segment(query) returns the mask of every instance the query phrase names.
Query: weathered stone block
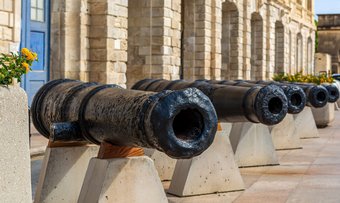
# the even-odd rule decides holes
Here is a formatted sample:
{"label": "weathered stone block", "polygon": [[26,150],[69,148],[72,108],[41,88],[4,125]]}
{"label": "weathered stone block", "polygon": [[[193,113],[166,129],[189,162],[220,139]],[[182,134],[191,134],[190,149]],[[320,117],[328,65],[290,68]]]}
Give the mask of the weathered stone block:
{"label": "weathered stone block", "polygon": [[315,122],[317,126],[317,127],[322,128],[327,127],[330,123],[334,121],[335,117],[335,110],[334,103],[328,103],[327,105],[321,108],[312,108],[312,111]]}
{"label": "weathered stone block", "polygon": [[23,89],[15,86],[7,86],[9,87],[0,86],[0,164],[0,198],[1,202],[11,202],[15,203],[28,202],[32,202],[31,184],[30,161],[29,141],[28,122],[28,103],[26,94]]}
{"label": "weathered stone block", "polygon": [[149,157],[144,156],[142,157],[120,158],[107,160],[94,158],[90,161],[79,198],[78,203],[109,202],[129,202],[142,203],[146,202],[151,203],[162,203],[168,202],[162,185],[157,174],[153,161]]}
{"label": "weathered stone block", "polygon": [[46,202],[50,203],[71,202],[77,202],[84,179],[85,178],[86,168],[88,165],[91,158],[97,156],[99,146],[77,146],[75,147],[69,147],[47,148],[45,154],[40,175],[36,193],[34,201],[36,203]]}
{"label": "weathered stone block", "polygon": [[296,149],[301,148],[300,137],[299,135],[294,132],[296,132],[296,128],[294,119],[293,115],[289,114],[287,114],[284,120],[280,123],[274,126],[270,127],[269,126],[270,130],[275,148],[277,150]]}
{"label": "weathered stone block", "polygon": [[239,167],[265,166],[266,165],[277,165],[279,164],[272,138],[268,126],[261,124],[257,124],[251,123],[245,122],[247,123],[234,123],[230,135],[230,141],[234,151],[235,155],[235,160]]}
{"label": "weathered stone block", "polygon": [[188,160],[178,160],[175,169],[171,184],[168,192],[177,196],[186,196],[199,195],[220,192],[235,191],[244,189],[244,184],[237,165],[235,161],[231,145],[230,146],[229,135],[232,125],[224,123],[216,135],[213,144],[204,152],[198,156]]}
{"label": "weathered stone block", "polygon": [[301,113],[294,115],[296,130],[295,134],[296,134],[301,138],[317,138],[320,136],[319,135],[314,118],[310,107],[305,107],[305,108]]}

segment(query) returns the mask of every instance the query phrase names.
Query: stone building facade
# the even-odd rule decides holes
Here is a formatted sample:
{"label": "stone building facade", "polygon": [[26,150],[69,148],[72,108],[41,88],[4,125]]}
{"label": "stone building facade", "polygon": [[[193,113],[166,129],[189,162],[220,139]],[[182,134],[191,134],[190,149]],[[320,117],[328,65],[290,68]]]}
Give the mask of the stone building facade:
{"label": "stone building facade", "polygon": [[[315,30],[313,13],[314,1],[308,0],[153,0],[51,0],[50,47],[50,79],[63,78],[69,78],[106,83],[115,83],[125,87],[130,87],[137,81],[144,78],[163,78],[173,80],[182,78],[187,80],[202,79],[270,79],[275,73],[303,71],[307,73],[313,73]],[[13,21],[0,19],[0,26],[5,24],[6,29],[12,29],[13,36],[5,35],[5,29],[0,27],[0,50],[8,50],[8,43],[16,44],[18,40],[18,33],[20,29]],[[14,5],[20,6],[20,0],[0,0],[0,16],[5,15],[14,17],[20,15],[20,11],[15,10],[15,6],[5,9],[1,6],[2,2],[12,1]]]}
{"label": "stone building facade", "polygon": [[20,42],[21,20],[21,2],[17,0],[0,0],[0,53],[7,53],[9,52],[18,50]]}
{"label": "stone building facade", "polygon": [[330,54],[332,57],[331,61],[332,65],[332,73],[340,73],[340,14],[327,14],[323,15],[318,15],[318,33],[319,39],[318,52]]}

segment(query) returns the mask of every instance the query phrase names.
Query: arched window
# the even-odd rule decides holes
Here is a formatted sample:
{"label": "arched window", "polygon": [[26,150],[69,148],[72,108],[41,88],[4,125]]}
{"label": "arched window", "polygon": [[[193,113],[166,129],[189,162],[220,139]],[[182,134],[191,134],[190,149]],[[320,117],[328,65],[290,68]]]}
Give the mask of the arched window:
{"label": "arched window", "polygon": [[312,0],[307,0],[307,9],[310,11],[312,11]]}
{"label": "arched window", "polygon": [[278,21],[275,24],[275,73],[283,73],[285,72],[284,65],[284,53],[285,45],[284,47],[285,42],[284,35],[284,27],[282,22]]}
{"label": "arched window", "polygon": [[307,72],[308,74],[312,74],[314,72],[313,69],[313,50],[314,50],[313,46],[313,42],[311,38],[309,36],[307,43]]}
{"label": "arched window", "polygon": [[232,54],[238,50],[239,45],[237,39],[239,25],[239,13],[236,4],[228,1],[222,4],[222,37],[221,44],[222,58],[221,79],[233,79],[232,76],[231,70],[237,70],[238,66],[238,61],[236,57],[232,57]]}
{"label": "arched window", "polygon": [[251,80],[259,80],[264,79],[263,76],[263,20],[261,16],[257,13],[253,13],[252,15],[251,22]]}
{"label": "arched window", "polygon": [[297,72],[302,71],[303,71],[303,46],[302,37],[301,33],[298,33],[297,35],[296,52],[295,56],[296,62],[296,68]]}

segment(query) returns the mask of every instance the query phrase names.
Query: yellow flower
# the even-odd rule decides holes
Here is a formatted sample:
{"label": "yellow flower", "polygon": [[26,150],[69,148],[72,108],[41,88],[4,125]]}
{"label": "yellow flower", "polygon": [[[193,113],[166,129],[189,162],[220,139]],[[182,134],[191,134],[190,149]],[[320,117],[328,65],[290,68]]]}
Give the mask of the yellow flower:
{"label": "yellow flower", "polygon": [[32,60],[30,61],[36,60],[37,56],[37,54],[32,52],[28,49],[27,48],[23,48],[21,51],[21,52],[25,57],[26,55],[26,59],[28,60]]}
{"label": "yellow flower", "polygon": [[26,56],[30,53],[31,53],[29,49],[25,48],[22,48],[21,53]]}
{"label": "yellow flower", "polygon": [[22,62],[22,65],[25,69],[27,74],[30,70],[29,64],[28,64],[24,62],[23,64]]}
{"label": "yellow flower", "polygon": [[34,56],[30,51],[28,54],[27,52],[26,59],[32,61],[36,58]]}

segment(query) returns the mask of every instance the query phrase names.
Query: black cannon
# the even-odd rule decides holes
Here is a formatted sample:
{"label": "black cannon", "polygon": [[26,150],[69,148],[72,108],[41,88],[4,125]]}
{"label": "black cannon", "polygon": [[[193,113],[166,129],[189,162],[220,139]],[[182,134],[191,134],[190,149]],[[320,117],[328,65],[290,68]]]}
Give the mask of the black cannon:
{"label": "black cannon", "polygon": [[284,85],[296,85],[303,89],[307,97],[307,106],[312,107],[319,108],[324,107],[327,103],[329,99],[329,95],[327,89],[324,87],[320,85],[314,85],[302,83],[277,82],[271,81],[246,81],[250,83],[262,84],[269,85],[267,84]]}
{"label": "black cannon", "polygon": [[340,95],[339,90],[335,85],[331,84],[322,84],[322,86],[323,86],[327,89],[329,96],[328,102],[333,103],[334,103],[338,100]]}
{"label": "black cannon", "polygon": [[34,125],[41,134],[52,141],[70,142],[75,141],[87,141],[95,144],[99,144],[105,141],[118,146],[137,146],[157,149],[174,158],[190,158],[198,155],[208,148],[213,141],[217,128],[217,115],[209,98],[196,88],[190,88],[179,91],[164,91],[157,93],[122,89],[115,85],[100,85],[96,83],[86,83],[66,79],[52,81],[43,86],[35,96],[32,105],[32,117]]}
{"label": "black cannon", "polygon": [[[284,92],[287,98],[288,104],[288,113],[293,114],[297,114],[301,112],[304,108],[306,104],[306,96],[304,92],[301,88],[296,85],[280,85],[276,85],[281,88]],[[253,87],[257,85],[265,86],[267,85],[261,84],[248,83],[247,81],[238,80],[236,81],[231,81],[225,80],[221,81],[211,80],[205,80],[208,82],[212,84],[230,85],[234,86]]]}
{"label": "black cannon", "polygon": [[264,87],[256,86],[250,88],[248,87],[229,86],[221,85],[213,85],[203,81],[189,82],[181,80],[174,81],[146,79],[136,83],[132,88],[132,89],[158,92],[166,89],[177,90],[184,89],[190,87],[198,88],[210,98],[216,110],[219,120],[223,122],[246,122],[248,121],[256,123],[262,123],[268,125],[273,125],[281,122],[287,113],[287,99],[283,92],[279,87],[272,85]]}
{"label": "black cannon", "polygon": [[[334,85],[326,83],[320,85],[317,87],[323,87],[327,90],[328,94],[327,100],[329,103],[333,103],[337,101],[339,98],[339,92],[338,88]],[[309,83],[292,83],[294,84],[298,84],[296,85],[311,87],[309,88],[316,86],[315,84]]]}

